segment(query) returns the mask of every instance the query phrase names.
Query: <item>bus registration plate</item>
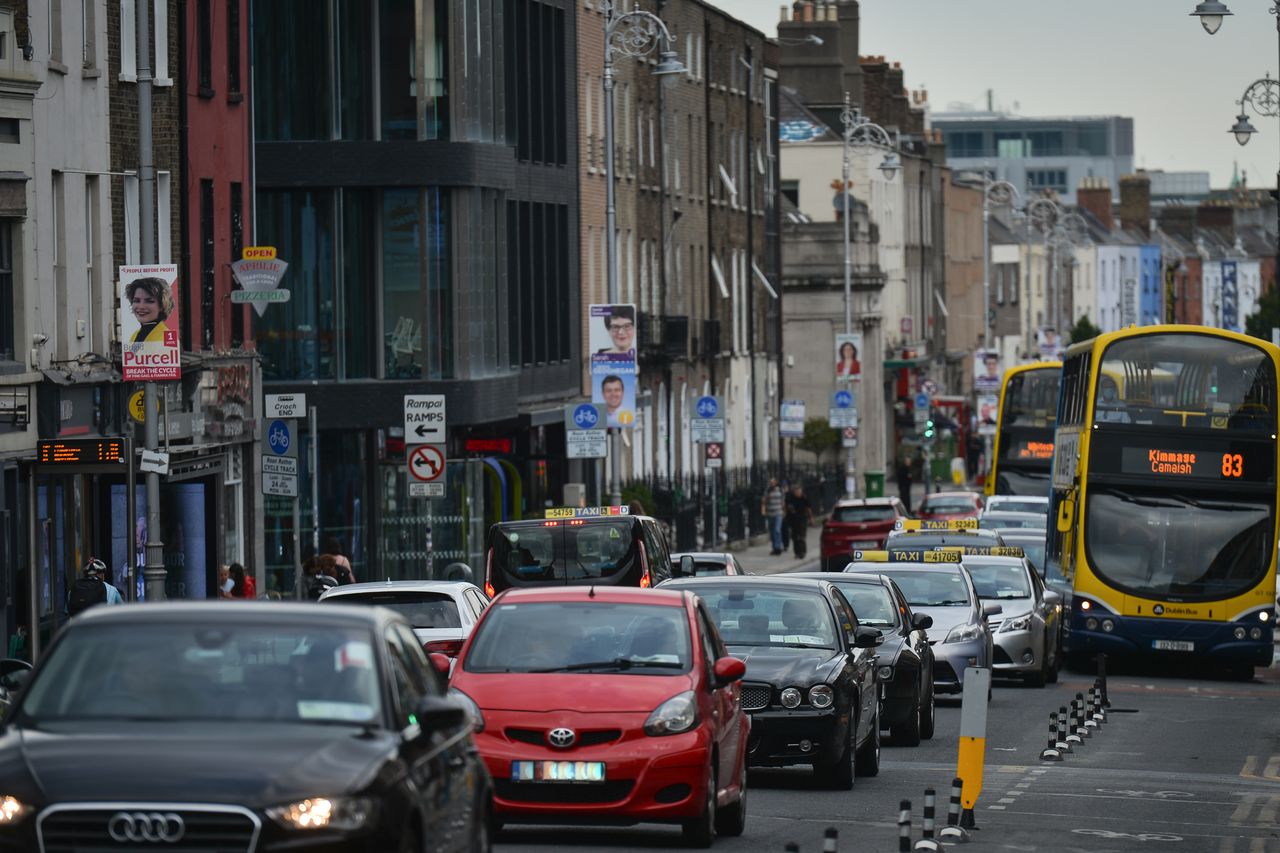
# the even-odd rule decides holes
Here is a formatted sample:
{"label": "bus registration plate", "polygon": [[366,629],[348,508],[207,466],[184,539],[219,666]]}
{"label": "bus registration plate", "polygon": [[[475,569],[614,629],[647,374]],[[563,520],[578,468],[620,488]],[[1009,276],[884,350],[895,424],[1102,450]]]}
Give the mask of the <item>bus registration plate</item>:
{"label": "bus registration plate", "polygon": [[1157,650],[1181,651],[1192,652],[1196,649],[1193,641],[1167,640],[1162,640],[1158,639],[1152,641],[1152,647]]}

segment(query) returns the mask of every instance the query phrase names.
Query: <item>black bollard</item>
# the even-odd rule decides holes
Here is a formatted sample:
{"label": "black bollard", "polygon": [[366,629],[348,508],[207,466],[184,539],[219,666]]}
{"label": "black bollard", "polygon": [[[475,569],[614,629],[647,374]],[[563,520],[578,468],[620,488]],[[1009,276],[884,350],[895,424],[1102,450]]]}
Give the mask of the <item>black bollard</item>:
{"label": "black bollard", "polygon": [[1077,715],[1075,731],[1081,738],[1088,738],[1092,736],[1091,732],[1085,725],[1085,701],[1083,692],[1077,692],[1074,700]]}
{"label": "black bollard", "polygon": [[1103,707],[1103,699],[1101,681],[1099,678],[1095,683],[1093,690],[1095,703],[1093,717],[1100,724],[1104,724],[1107,722],[1106,713]]}
{"label": "black bollard", "polygon": [[960,827],[963,780],[959,778],[954,778],[952,784],[949,806],[947,825],[940,830],[939,837],[946,840],[946,843],[965,843],[969,841],[968,832]]}
{"label": "black bollard", "polygon": [[1096,687],[1090,687],[1085,700],[1084,721],[1085,727],[1091,730],[1099,728],[1099,718],[1097,714],[1097,692]]}
{"label": "black bollard", "polygon": [[834,828],[827,828],[824,833],[823,853],[837,853],[838,847],[838,831]]}
{"label": "black bollard", "polygon": [[1040,760],[1055,761],[1062,761],[1062,756],[1058,748],[1058,740],[1057,717],[1055,713],[1051,712],[1049,722],[1050,728],[1047,747],[1040,755]]}
{"label": "black bollard", "polygon": [[911,802],[906,800],[900,801],[900,812],[898,821],[899,835],[899,853],[910,853],[911,849]]}
{"label": "black bollard", "polygon": [[1097,658],[1097,676],[1101,683],[1102,707],[1106,709],[1111,707],[1107,689],[1107,677],[1106,654],[1099,654]]}
{"label": "black bollard", "polygon": [[1067,750],[1069,752],[1073,751],[1071,745],[1082,743],[1082,739],[1075,731],[1076,710],[1075,701],[1072,700],[1070,708],[1070,718],[1067,717],[1067,709],[1065,706],[1061,707],[1059,713],[1063,728],[1059,730],[1067,732],[1063,740],[1068,745]]}
{"label": "black bollard", "polygon": [[922,838],[931,840],[934,838],[935,824],[936,790],[932,788],[925,789],[923,831]]}

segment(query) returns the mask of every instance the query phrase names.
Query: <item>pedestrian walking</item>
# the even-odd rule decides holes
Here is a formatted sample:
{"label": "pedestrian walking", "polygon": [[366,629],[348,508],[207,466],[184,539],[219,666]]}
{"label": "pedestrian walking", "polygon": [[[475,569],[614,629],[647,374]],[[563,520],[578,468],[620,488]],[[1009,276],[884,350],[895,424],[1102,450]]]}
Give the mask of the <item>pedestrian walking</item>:
{"label": "pedestrian walking", "polygon": [[786,500],[787,525],[789,529],[794,554],[796,558],[805,558],[807,550],[806,536],[807,528],[813,521],[812,506],[801,485],[796,482]]}
{"label": "pedestrian walking", "polygon": [[229,576],[234,583],[230,592],[231,597],[250,600],[256,599],[256,580],[252,575],[247,573],[242,564],[234,563],[229,566]]}
{"label": "pedestrian walking", "polygon": [[771,539],[771,556],[776,556],[782,554],[786,547],[783,538],[784,494],[776,478],[770,478],[767,488],[762,496],[761,511],[766,520]]}
{"label": "pedestrian walking", "polygon": [[906,453],[899,454],[895,468],[895,473],[899,494],[908,514],[912,512],[911,494],[912,480],[910,460]]}
{"label": "pedestrian walking", "polygon": [[98,604],[114,605],[123,603],[123,598],[118,589],[106,580],[106,564],[97,558],[90,558],[83,569],[82,576],[74,581],[68,593],[66,605],[67,614],[73,617]]}

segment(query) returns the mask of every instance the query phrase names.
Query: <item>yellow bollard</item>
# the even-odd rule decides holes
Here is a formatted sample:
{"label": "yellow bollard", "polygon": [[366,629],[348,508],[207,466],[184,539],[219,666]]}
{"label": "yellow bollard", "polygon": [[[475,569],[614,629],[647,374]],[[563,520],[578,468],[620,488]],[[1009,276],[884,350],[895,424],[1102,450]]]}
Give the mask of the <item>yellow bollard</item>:
{"label": "yellow bollard", "polygon": [[975,828],[973,811],[982,789],[984,764],[988,698],[991,682],[991,669],[983,667],[969,667],[965,669],[962,699],[961,719],[956,776],[963,779],[961,827]]}

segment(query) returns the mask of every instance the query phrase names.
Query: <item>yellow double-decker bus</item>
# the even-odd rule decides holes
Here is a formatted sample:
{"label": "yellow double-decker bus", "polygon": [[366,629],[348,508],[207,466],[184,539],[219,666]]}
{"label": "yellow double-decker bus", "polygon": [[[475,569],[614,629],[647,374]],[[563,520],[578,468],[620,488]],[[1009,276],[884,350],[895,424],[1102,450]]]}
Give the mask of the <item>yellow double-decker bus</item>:
{"label": "yellow double-decker bus", "polygon": [[1025,495],[1048,497],[1062,362],[1038,362],[1011,368],[1003,376],[999,401],[996,431],[993,445],[991,469],[985,480],[984,489],[986,495]]}
{"label": "yellow double-decker bus", "polygon": [[1197,326],[1157,325],[1112,332],[1070,347],[1063,363],[1046,553],[1047,573],[1064,575],[1071,587],[1066,649],[1077,664],[1094,653],[1165,653],[1218,659],[1240,677],[1271,663],[1276,584],[1278,391],[1280,347],[1245,335]]}

